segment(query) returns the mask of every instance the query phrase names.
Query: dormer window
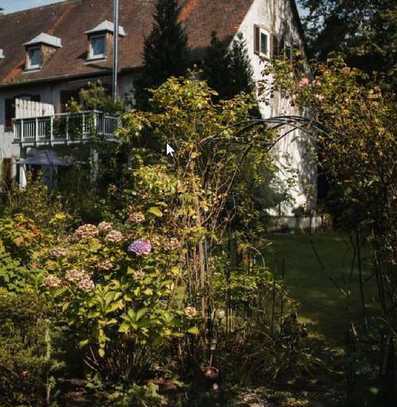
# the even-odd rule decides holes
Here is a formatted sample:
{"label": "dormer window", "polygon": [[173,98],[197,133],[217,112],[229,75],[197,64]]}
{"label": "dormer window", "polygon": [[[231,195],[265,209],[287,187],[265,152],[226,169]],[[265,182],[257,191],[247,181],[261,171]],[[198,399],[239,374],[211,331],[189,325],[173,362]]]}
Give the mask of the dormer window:
{"label": "dormer window", "polygon": [[[114,30],[114,25],[111,21],[106,20],[101,23],[92,29],[85,32],[87,34],[88,38],[89,45],[87,59],[92,60],[104,59],[108,56],[112,46],[112,41]],[[118,34],[122,37],[126,36],[125,29],[121,26],[119,26]]]}
{"label": "dormer window", "polygon": [[42,59],[43,61],[41,47],[33,47],[28,50],[27,61],[27,69],[32,70],[36,69],[40,69],[42,65]]}
{"label": "dormer window", "polygon": [[107,35],[104,34],[100,35],[92,35],[90,38],[89,55],[89,59],[102,59],[106,58],[106,36]]}
{"label": "dormer window", "polygon": [[51,35],[45,33],[41,33],[30,41],[24,44],[26,51],[26,70],[34,70],[41,69],[43,65],[47,62],[56,51],[57,49],[62,47],[62,43],[61,39]]}

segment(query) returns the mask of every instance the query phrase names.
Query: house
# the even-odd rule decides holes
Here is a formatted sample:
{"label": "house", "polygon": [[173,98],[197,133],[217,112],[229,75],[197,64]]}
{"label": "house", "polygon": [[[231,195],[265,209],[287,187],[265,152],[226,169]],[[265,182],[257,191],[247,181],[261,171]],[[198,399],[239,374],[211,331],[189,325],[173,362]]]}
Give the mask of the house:
{"label": "house", "polygon": [[[113,35],[119,35],[119,63],[118,92],[123,98],[134,94],[134,79],[141,69],[144,39],[151,30],[155,0],[120,0],[120,25],[116,34],[112,20],[112,0],[68,0],[55,4],[0,16],[0,165],[3,179],[18,177],[18,168],[29,158],[32,164],[31,150],[50,149],[55,157],[58,147],[76,143],[88,142],[92,128],[110,139],[117,125],[117,118],[106,117],[99,112],[90,112],[77,118],[65,113],[65,106],[72,96],[76,98],[79,92],[90,81],[100,80],[107,87],[111,87]],[[211,33],[215,31],[219,39],[230,41],[240,32],[246,40],[255,80],[262,79],[263,61],[271,58],[274,52],[283,52],[290,54],[293,47],[303,49],[303,37],[295,0],[180,0],[181,11],[180,18],[186,28],[190,47],[198,59],[210,43]],[[294,206],[306,205],[309,199],[306,185],[313,186],[315,182],[315,171],[307,162],[305,149],[301,141],[304,136],[298,132],[293,132],[280,143],[278,156],[282,165],[290,162],[297,173],[297,182],[292,194],[295,200]],[[261,104],[261,112],[264,117],[296,113],[289,103],[281,98],[276,98],[271,105]],[[69,133],[71,123],[77,120],[82,130],[77,138]]]}

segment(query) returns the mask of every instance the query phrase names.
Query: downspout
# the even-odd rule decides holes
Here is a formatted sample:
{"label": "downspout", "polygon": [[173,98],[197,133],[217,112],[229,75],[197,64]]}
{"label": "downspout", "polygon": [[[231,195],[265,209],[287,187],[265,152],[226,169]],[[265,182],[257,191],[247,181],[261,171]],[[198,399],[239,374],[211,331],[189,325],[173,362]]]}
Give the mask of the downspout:
{"label": "downspout", "polygon": [[113,77],[112,86],[113,100],[117,102],[118,96],[118,48],[119,26],[119,0],[113,0],[113,19],[114,23],[113,38]]}

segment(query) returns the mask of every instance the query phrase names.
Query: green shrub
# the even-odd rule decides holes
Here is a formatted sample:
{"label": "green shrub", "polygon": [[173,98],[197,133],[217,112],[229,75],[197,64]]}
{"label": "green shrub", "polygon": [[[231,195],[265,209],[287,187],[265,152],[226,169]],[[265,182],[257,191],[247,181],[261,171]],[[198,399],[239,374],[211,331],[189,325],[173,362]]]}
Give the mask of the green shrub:
{"label": "green shrub", "polygon": [[7,252],[4,246],[2,241],[0,239],[0,289],[4,288],[11,292],[20,293],[24,291],[26,287],[34,281],[35,273],[31,272],[26,268],[20,265],[20,263],[12,257],[10,253]]}

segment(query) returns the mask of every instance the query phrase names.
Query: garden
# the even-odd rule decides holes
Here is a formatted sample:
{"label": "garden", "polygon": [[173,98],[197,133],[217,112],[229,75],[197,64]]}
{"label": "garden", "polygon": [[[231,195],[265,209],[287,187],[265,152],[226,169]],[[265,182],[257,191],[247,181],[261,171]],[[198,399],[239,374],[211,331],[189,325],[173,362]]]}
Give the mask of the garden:
{"label": "garden", "polygon": [[[136,107],[113,102],[99,83],[92,83],[70,106],[70,111],[97,109],[119,114],[121,120],[116,143],[106,144],[99,139],[94,143],[99,159],[94,180],[89,165],[77,165],[53,188],[48,188],[40,176],[29,179],[25,190],[12,185],[5,194],[0,211],[0,406],[94,406],[175,407],[228,406],[233,407],[392,406],[397,398],[396,355],[397,324],[396,139],[397,113],[394,84],[352,64],[346,55],[333,55],[311,62],[310,71],[304,69],[305,57],[297,51],[294,61],[280,57],[264,65],[263,80],[256,95],[248,79],[229,93],[196,68],[165,76],[160,84],[149,83],[145,77]],[[273,150],[283,132],[298,128],[310,137],[314,161],[328,190],[319,203],[319,212],[331,220],[323,231],[281,230],[272,233],[271,207],[291,201],[287,187],[280,193],[279,171]],[[258,118],[258,100],[268,104],[278,93],[302,112],[301,119],[285,117],[285,126],[272,127],[266,119]],[[227,55],[230,61],[243,60],[243,72],[247,70],[243,39]],[[164,154],[167,143],[175,147],[175,154]],[[221,49],[214,36],[212,51]]]}

